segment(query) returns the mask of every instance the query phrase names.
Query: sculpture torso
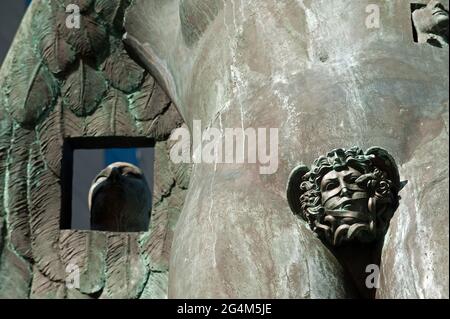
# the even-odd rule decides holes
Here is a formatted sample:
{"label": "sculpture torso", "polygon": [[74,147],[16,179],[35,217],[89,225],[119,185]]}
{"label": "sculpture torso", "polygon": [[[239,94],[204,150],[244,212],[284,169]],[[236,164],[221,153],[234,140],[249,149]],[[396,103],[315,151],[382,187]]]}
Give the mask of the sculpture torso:
{"label": "sculpture torso", "polygon": [[[143,21],[144,12],[175,13],[171,21],[177,21],[181,12],[199,15],[195,25],[176,22],[168,28],[159,27],[165,21],[156,15],[147,23],[128,23],[127,32],[141,50],[141,59],[154,66],[166,83],[172,83],[166,88],[190,127],[193,120],[201,120],[204,127],[231,128],[263,127],[279,128],[279,168],[275,175],[260,176],[255,165],[197,165],[193,179],[205,182],[196,184],[190,191],[191,196],[202,193],[207,204],[188,199],[175,236],[172,275],[177,279],[170,282],[171,296],[206,296],[313,297],[350,296],[342,289],[344,280],[337,264],[302,225],[296,226],[283,198],[284,186],[290,170],[299,163],[310,163],[315,158],[333,148],[357,145],[361,147],[381,146],[390,151],[399,164],[401,177],[410,181],[405,190],[404,201],[393,220],[384,247],[382,265],[384,271],[378,297],[420,296],[443,296],[447,286],[437,277],[447,277],[449,272],[441,268],[442,276],[429,273],[437,290],[411,288],[400,290],[403,279],[414,275],[395,271],[414,254],[419,259],[425,258],[426,250],[419,242],[428,242],[448,237],[448,227],[427,218],[429,209],[445,217],[448,210],[447,204],[436,202],[430,203],[418,194],[433,192],[444,195],[448,185],[433,186],[442,170],[426,171],[416,169],[423,166],[447,168],[446,160],[448,92],[448,50],[413,43],[410,5],[399,0],[380,6],[379,27],[370,27],[365,23],[370,14],[370,1],[319,1],[285,2],[281,1],[207,2],[215,8],[206,15],[199,14],[206,8],[196,10],[196,0],[168,1],[163,5],[137,5],[130,13],[136,20]],[[415,230],[407,219],[422,220],[420,227],[437,229],[432,233],[425,231],[408,245],[400,234]],[[215,280],[179,281],[192,272],[191,265],[207,270],[206,275]],[[289,287],[282,278],[287,273],[290,279],[307,268],[311,270],[309,280],[299,279]],[[437,268],[448,256],[446,248],[432,258]],[[250,263],[239,259],[247,251],[257,251]],[[326,292],[316,286],[317,282],[335,282]],[[319,255],[327,271],[320,272],[314,255]],[[291,257],[286,264],[285,254],[269,247],[282,247]],[[250,283],[247,290],[242,290],[242,282]],[[187,41],[185,37],[193,32],[197,35]],[[255,264],[268,265],[255,271]],[[226,279],[226,287],[216,283]],[[264,282],[263,288],[255,282]],[[234,212],[224,215],[218,212]],[[412,252],[409,245],[416,247]]]}

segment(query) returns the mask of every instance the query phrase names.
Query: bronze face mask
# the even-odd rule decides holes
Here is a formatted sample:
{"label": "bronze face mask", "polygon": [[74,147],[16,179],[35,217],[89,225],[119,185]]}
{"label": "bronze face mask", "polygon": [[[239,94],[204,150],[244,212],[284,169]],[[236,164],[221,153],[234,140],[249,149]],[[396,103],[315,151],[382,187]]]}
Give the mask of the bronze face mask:
{"label": "bronze face mask", "polygon": [[294,213],[308,222],[312,230],[323,240],[329,244],[336,246],[345,242],[358,241],[366,243],[382,238],[387,230],[389,222],[398,204],[399,199],[398,193],[403,186],[399,179],[397,167],[392,157],[384,150],[380,148],[372,148],[364,153],[361,149],[355,147],[348,150],[342,149],[337,149],[317,159],[310,169],[302,165],[293,170],[289,179],[287,195],[290,206]]}

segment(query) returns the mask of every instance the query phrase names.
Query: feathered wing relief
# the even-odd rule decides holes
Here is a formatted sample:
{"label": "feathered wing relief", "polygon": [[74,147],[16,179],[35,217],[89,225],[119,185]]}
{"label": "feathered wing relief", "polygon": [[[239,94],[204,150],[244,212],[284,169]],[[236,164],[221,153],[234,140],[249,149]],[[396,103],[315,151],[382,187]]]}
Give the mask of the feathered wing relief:
{"label": "feathered wing relief", "polygon": [[103,67],[105,75],[108,80],[113,87],[126,93],[131,93],[140,87],[144,76],[144,70],[131,59],[125,51],[122,49],[116,51],[106,59]]}
{"label": "feathered wing relief", "polygon": [[61,193],[60,180],[48,169],[40,152],[38,142],[34,142],[30,153],[29,176],[29,195],[30,223],[32,243],[32,253],[36,268],[45,276],[51,280],[58,281],[64,280],[64,272],[61,261],[58,248],[60,225],[60,217],[61,201],[60,203]]}
{"label": "feathered wing relief", "polygon": [[31,153],[29,147],[34,140],[34,132],[22,131],[17,126],[13,133],[12,143],[8,155],[9,162],[7,167],[8,177],[5,183],[5,189],[8,195],[4,201],[8,208],[8,212],[6,220],[9,226],[9,234],[11,249],[24,258],[31,258],[30,226],[29,221],[30,215],[27,196],[28,190],[28,164]]}
{"label": "feathered wing relief", "polygon": [[63,130],[63,111],[61,101],[58,101],[54,109],[43,122],[36,127],[36,134],[39,142],[40,152],[47,167],[56,177],[60,177],[61,169],[62,155],[63,141],[64,137]]}
{"label": "feathered wing relief", "polygon": [[102,102],[101,105],[95,113],[91,116],[86,116],[86,134],[90,136],[132,136],[136,135],[136,130],[134,121],[130,113],[128,108],[126,95],[120,91],[113,88],[110,88],[109,92]]}
{"label": "feathered wing relief", "polygon": [[57,83],[42,60],[34,55],[31,51],[22,58],[18,56],[12,71],[15,76],[14,82],[9,84],[8,105],[16,121],[26,128],[31,129],[45,113],[49,111],[53,105],[58,91]]}
{"label": "feathered wing relief", "polygon": [[97,0],[95,3],[95,12],[110,26],[115,30],[119,32],[123,30],[123,20],[126,7],[130,4],[130,0]]}
{"label": "feathered wing relief", "polygon": [[[168,259],[174,225],[182,207],[189,176],[189,166],[169,165],[167,139],[173,129],[181,125],[182,119],[168,97],[151,76],[128,56],[121,41],[125,11],[130,1],[126,0],[105,1],[101,0],[55,1],[39,0],[33,2],[17,35],[18,39],[13,46],[0,74],[0,297],[16,296],[22,298],[167,298]],[[60,230],[61,198],[61,168],[64,139],[96,136],[147,137],[156,141],[156,163],[166,162],[162,170],[155,170],[155,184],[166,186],[153,190],[154,200],[150,230],[146,232],[116,234],[90,231]],[[65,7],[68,3],[80,6],[81,24],[79,31],[67,28]],[[75,269],[79,272],[79,286],[71,289],[67,282]]]}
{"label": "feathered wing relief", "polygon": [[58,21],[56,16],[57,8],[55,5],[50,5],[44,4],[41,6],[42,14],[33,16],[33,17],[31,30],[36,47],[38,53],[51,72],[56,75],[60,75],[70,65],[75,61],[76,55],[74,50],[71,45],[66,42],[62,36],[62,33],[57,26]]}
{"label": "feathered wing relief", "polygon": [[105,288],[100,298],[137,298],[142,290],[145,282],[148,271],[144,264],[142,256],[139,254],[138,239],[139,234],[108,234],[108,245],[106,259],[106,275]]}
{"label": "feathered wing relief", "polygon": [[92,114],[94,112],[101,101],[106,90],[106,85],[105,80],[100,72],[97,71],[80,59],[77,69],[67,78],[63,87],[62,88],[63,104],[71,110],[78,116],[84,116]]}
{"label": "feathered wing relief", "polygon": [[75,267],[79,267],[80,283],[79,292],[88,296],[99,294],[102,290],[104,286],[105,276],[104,272],[105,266],[105,256],[107,241],[107,233],[82,231],[76,232],[67,230],[61,232],[59,244],[60,250],[62,254],[61,257],[66,270],[71,270]]}
{"label": "feathered wing relief", "polygon": [[[136,120],[145,122],[146,121],[154,120],[157,116],[162,114],[169,106],[171,102],[160,86],[157,83],[151,75],[147,75],[140,91],[135,93],[131,96],[131,100],[130,109],[135,116]],[[150,107],[154,105],[157,107]]]}
{"label": "feathered wing relief", "polygon": [[99,21],[94,13],[89,13],[83,14],[80,20],[80,28],[68,28],[65,23],[67,15],[60,9],[57,13],[58,23],[58,30],[69,44],[73,46],[76,51],[83,56],[96,60],[102,57],[106,54],[105,49],[108,45],[109,38],[108,37],[108,33],[103,23]]}

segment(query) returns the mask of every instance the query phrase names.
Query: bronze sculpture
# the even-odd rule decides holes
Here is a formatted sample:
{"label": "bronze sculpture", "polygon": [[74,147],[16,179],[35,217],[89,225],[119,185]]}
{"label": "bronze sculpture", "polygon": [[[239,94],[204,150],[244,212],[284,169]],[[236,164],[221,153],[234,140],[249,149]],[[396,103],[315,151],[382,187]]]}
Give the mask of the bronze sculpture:
{"label": "bronze sculpture", "polygon": [[[408,183],[384,241],[378,298],[448,298],[448,51],[414,43],[411,27],[411,12],[408,1],[378,1],[380,28],[367,28],[365,23],[372,0],[249,1],[193,0],[138,1],[118,0],[72,1],[81,4],[81,31],[63,28],[67,15],[62,0],[34,0],[0,73],[0,296],[8,294],[24,298],[146,297],[297,298],[352,298],[342,268],[322,242],[290,212],[285,195],[285,182],[293,166],[300,162],[311,163],[317,155],[341,145],[381,145],[391,151]],[[157,171],[151,230],[143,234],[123,234],[59,229],[61,143],[64,138],[91,138],[99,136],[155,138],[158,142]],[[249,166],[195,164],[188,190],[186,177],[166,156],[166,136],[180,121],[176,108],[189,127],[195,119],[217,128],[280,127],[280,164],[277,174],[261,177]],[[65,289],[63,267],[77,261],[84,275],[79,290]],[[424,5],[429,0],[410,0]],[[132,285],[125,285],[130,273]]]}
{"label": "bronze sculpture", "polygon": [[398,193],[405,184],[400,182],[397,165],[391,155],[382,148],[374,147],[364,152],[358,147],[347,149],[336,149],[315,160],[311,168],[301,165],[294,169],[290,176],[287,191],[287,197],[291,208],[295,214],[300,216],[307,221],[313,231],[326,242],[334,246],[354,240],[365,242],[372,242],[383,237],[386,232],[390,220],[399,203]]}
{"label": "bronze sculpture", "polygon": [[126,232],[147,231],[151,212],[151,198],[150,191],[142,171],[137,167],[129,163],[118,162],[111,164],[99,173],[93,182],[89,194],[89,207],[91,215],[91,230]]}
{"label": "bronze sculpture", "polygon": [[[167,140],[172,130],[181,125],[182,120],[173,104],[152,76],[127,56],[120,39],[125,9],[130,1],[82,1],[36,0],[32,4],[16,37],[21,40],[12,46],[12,52],[3,63],[0,74],[0,178],[3,182],[7,170],[11,170],[10,182],[0,184],[0,298],[167,298],[168,258],[174,224],[179,214],[189,179],[188,166],[173,165],[168,159]],[[66,139],[116,137],[133,145],[133,139],[145,137],[155,141],[155,171],[152,204],[152,224],[142,232],[85,231],[61,228],[60,223],[64,216],[62,186],[68,182],[63,179],[63,146]],[[70,3],[80,5],[81,29],[66,29],[66,6]],[[80,288],[71,289],[65,286],[66,268],[75,265],[80,269]],[[16,79],[3,75],[13,66]],[[12,240],[3,240],[7,230]],[[4,200],[4,191],[11,194]],[[56,89],[56,79],[62,80]],[[12,120],[16,123],[12,133]],[[28,28],[31,32],[22,32]]]}
{"label": "bronze sculpture", "polygon": [[428,43],[434,46],[441,47],[448,46],[449,28],[449,13],[445,9],[444,5],[439,0],[431,0],[427,5],[413,11],[412,13],[412,17],[417,35],[417,41],[420,43]]}

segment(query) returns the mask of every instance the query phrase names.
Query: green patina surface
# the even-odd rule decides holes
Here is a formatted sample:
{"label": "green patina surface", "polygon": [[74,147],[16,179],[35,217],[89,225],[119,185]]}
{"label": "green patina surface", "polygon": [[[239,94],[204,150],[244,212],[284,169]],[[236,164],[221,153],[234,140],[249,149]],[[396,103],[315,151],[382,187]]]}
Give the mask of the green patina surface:
{"label": "green patina surface", "polygon": [[[151,76],[128,56],[121,41],[125,11],[129,4],[126,0],[102,1],[58,1],[36,0],[28,11],[0,74],[0,298],[167,298],[168,261],[174,224],[181,210],[186,190],[186,179],[179,176],[181,170],[189,176],[189,167],[169,165],[167,140],[172,129],[181,125],[182,121],[171,101]],[[141,233],[109,233],[89,231],[60,230],[62,145],[64,138],[93,136],[150,137],[156,141],[155,178],[152,219],[149,231]],[[78,4],[81,9],[81,29],[67,29],[65,6],[70,3]],[[80,273],[80,288],[68,289],[66,282],[72,265],[78,266]]]}

